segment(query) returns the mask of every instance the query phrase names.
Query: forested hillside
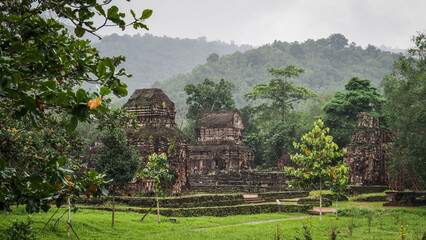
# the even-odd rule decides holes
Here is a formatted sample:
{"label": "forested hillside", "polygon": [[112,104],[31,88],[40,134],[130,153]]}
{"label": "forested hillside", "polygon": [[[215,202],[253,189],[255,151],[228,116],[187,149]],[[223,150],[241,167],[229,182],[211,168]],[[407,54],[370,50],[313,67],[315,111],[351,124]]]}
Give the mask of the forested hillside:
{"label": "forested hillside", "polygon": [[305,72],[293,80],[295,84],[305,86],[317,93],[325,93],[343,90],[345,83],[353,76],[370,79],[373,86],[378,86],[382,78],[391,72],[393,63],[397,59],[398,54],[386,52],[370,45],[365,49],[353,43],[349,44],[347,39],[342,34],[334,34],[327,38],[315,40],[310,39],[302,43],[296,42],[289,43],[277,41],[243,53],[238,52],[215,59],[197,67],[190,73],[177,75],[161,82],[156,82],[153,86],[163,89],[178,107],[185,105],[186,95],[183,90],[184,86],[189,83],[201,83],[206,78],[217,81],[222,78],[236,85],[233,93],[237,107],[245,106],[244,94],[252,89],[255,84],[266,82],[273,77],[266,70],[271,67],[277,67],[282,68],[291,64],[305,69]]}
{"label": "forested hillside", "polygon": [[94,44],[100,52],[101,56],[115,56],[122,55],[126,57],[126,62],[119,66],[125,68],[127,73],[133,74],[133,78],[128,79],[124,78],[123,80],[128,86],[128,91],[130,95],[135,89],[151,87],[154,82],[163,80],[177,74],[191,71],[195,66],[205,63],[208,56],[213,52],[222,55],[233,53],[236,51],[244,51],[252,47],[246,45],[240,46],[217,41],[209,42],[203,37],[196,39],[184,39],[164,37],[159,37],[148,34],[131,36],[127,35],[121,36],[115,34],[104,37],[101,41]]}

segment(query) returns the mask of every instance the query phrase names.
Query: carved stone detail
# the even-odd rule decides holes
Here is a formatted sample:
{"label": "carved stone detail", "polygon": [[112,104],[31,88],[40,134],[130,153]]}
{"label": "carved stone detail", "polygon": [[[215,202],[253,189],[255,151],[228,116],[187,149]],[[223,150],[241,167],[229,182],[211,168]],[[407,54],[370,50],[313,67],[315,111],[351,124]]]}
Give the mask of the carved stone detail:
{"label": "carved stone detail", "polygon": [[128,129],[126,133],[128,144],[134,146],[141,153],[141,169],[146,164],[149,155],[155,153],[159,154],[166,153],[171,171],[174,176],[172,185],[172,193],[180,193],[182,188],[187,182],[187,166],[189,158],[188,148],[190,139],[179,130],[175,122],[175,117],[176,113],[174,104],[161,89],[137,89],[132,95],[128,101],[124,106],[128,112],[136,116],[139,127],[137,130]]}
{"label": "carved stone detail", "polygon": [[233,169],[236,170],[245,170],[253,168],[254,155],[252,151],[243,145],[242,140],[244,129],[242,118],[237,109],[232,111],[212,112],[205,111],[198,114],[196,121],[195,128],[197,139],[196,146],[190,147],[190,174],[205,174],[217,171]]}
{"label": "carved stone detail", "polygon": [[369,113],[360,113],[357,115],[358,121],[357,127],[352,135],[350,144],[344,158],[344,162],[349,166],[349,184],[354,185],[378,185],[383,184],[384,174],[385,174],[381,162],[382,157],[380,137],[378,133],[378,120]]}

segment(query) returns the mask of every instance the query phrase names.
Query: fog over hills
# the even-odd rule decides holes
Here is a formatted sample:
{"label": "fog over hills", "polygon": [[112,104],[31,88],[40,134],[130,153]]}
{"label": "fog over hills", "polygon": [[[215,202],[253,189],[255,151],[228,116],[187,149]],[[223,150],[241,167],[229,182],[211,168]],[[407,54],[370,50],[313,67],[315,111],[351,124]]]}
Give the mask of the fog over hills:
{"label": "fog over hills", "polygon": [[136,89],[152,87],[152,84],[156,81],[160,81],[181,73],[186,73],[191,71],[195,66],[206,63],[206,58],[212,53],[217,53],[221,55],[231,54],[237,51],[243,52],[251,48],[248,44],[240,46],[219,41],[208,41],[203,37],[196,39],[187,39],[171,38],[166,36],[160,37],[149,34],[141,35],[126,35],[122,36],[115,34],[103,37],[101,41],[94,42],[94,46],[99,50],[101,55],[106,56],[115,56],[122,55],[126,57],[126,61],[119,66],[126,68],[126,72],[133,75],[131,79],[123,78],[123,80],[128,86],[129,95]]}

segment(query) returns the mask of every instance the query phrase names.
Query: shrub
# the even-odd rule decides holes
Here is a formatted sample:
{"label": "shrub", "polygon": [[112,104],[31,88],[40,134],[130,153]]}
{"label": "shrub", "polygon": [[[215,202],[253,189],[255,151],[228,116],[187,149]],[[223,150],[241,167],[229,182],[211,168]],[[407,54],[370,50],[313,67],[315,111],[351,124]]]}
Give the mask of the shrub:
{"label": "shrub", "polygon": [[4,240],[33,240],[37,239],[37,238],[32,231],[32,229],[31,225],[33,221],[29,218],[25,221],[13,221],[11,226],[6,229],[1,232],[3,232],[3,236],[2,236]]}
{"label": "shrub", "polygon": [[374,212],[374,210],[370,210],[361,208],[350,208],[346,209],[339,209],[338,212],[339,216],[344,217],[350,217],[354,216],[361,217],[366,217],[373,212]]}

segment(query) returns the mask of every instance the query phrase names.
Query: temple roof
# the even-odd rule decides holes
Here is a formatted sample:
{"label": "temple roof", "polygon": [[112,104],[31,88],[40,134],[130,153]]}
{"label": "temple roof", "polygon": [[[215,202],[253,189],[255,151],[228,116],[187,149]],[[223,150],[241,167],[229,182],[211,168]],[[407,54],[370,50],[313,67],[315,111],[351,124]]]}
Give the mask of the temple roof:
{"label": "temple roof", "polygon": [[234,110],[226,111],[215,112],[207,111],[203,111],[198,114],[197,115],[195,127],[196,129],[205,128],[231,128],[236,127],[234,121],[234,115],[237,114],[240,116],[239,110],[235,109]]}
{"label": "temple roof", "polygon": [[174,104],[162,90],[157,88],[151,88],[149,89],[138,89],[133,93],[128,101],[124,106],[125,108],[136,107],[150,107],[158,105],[162,105],[165,108],[174,109]]}

